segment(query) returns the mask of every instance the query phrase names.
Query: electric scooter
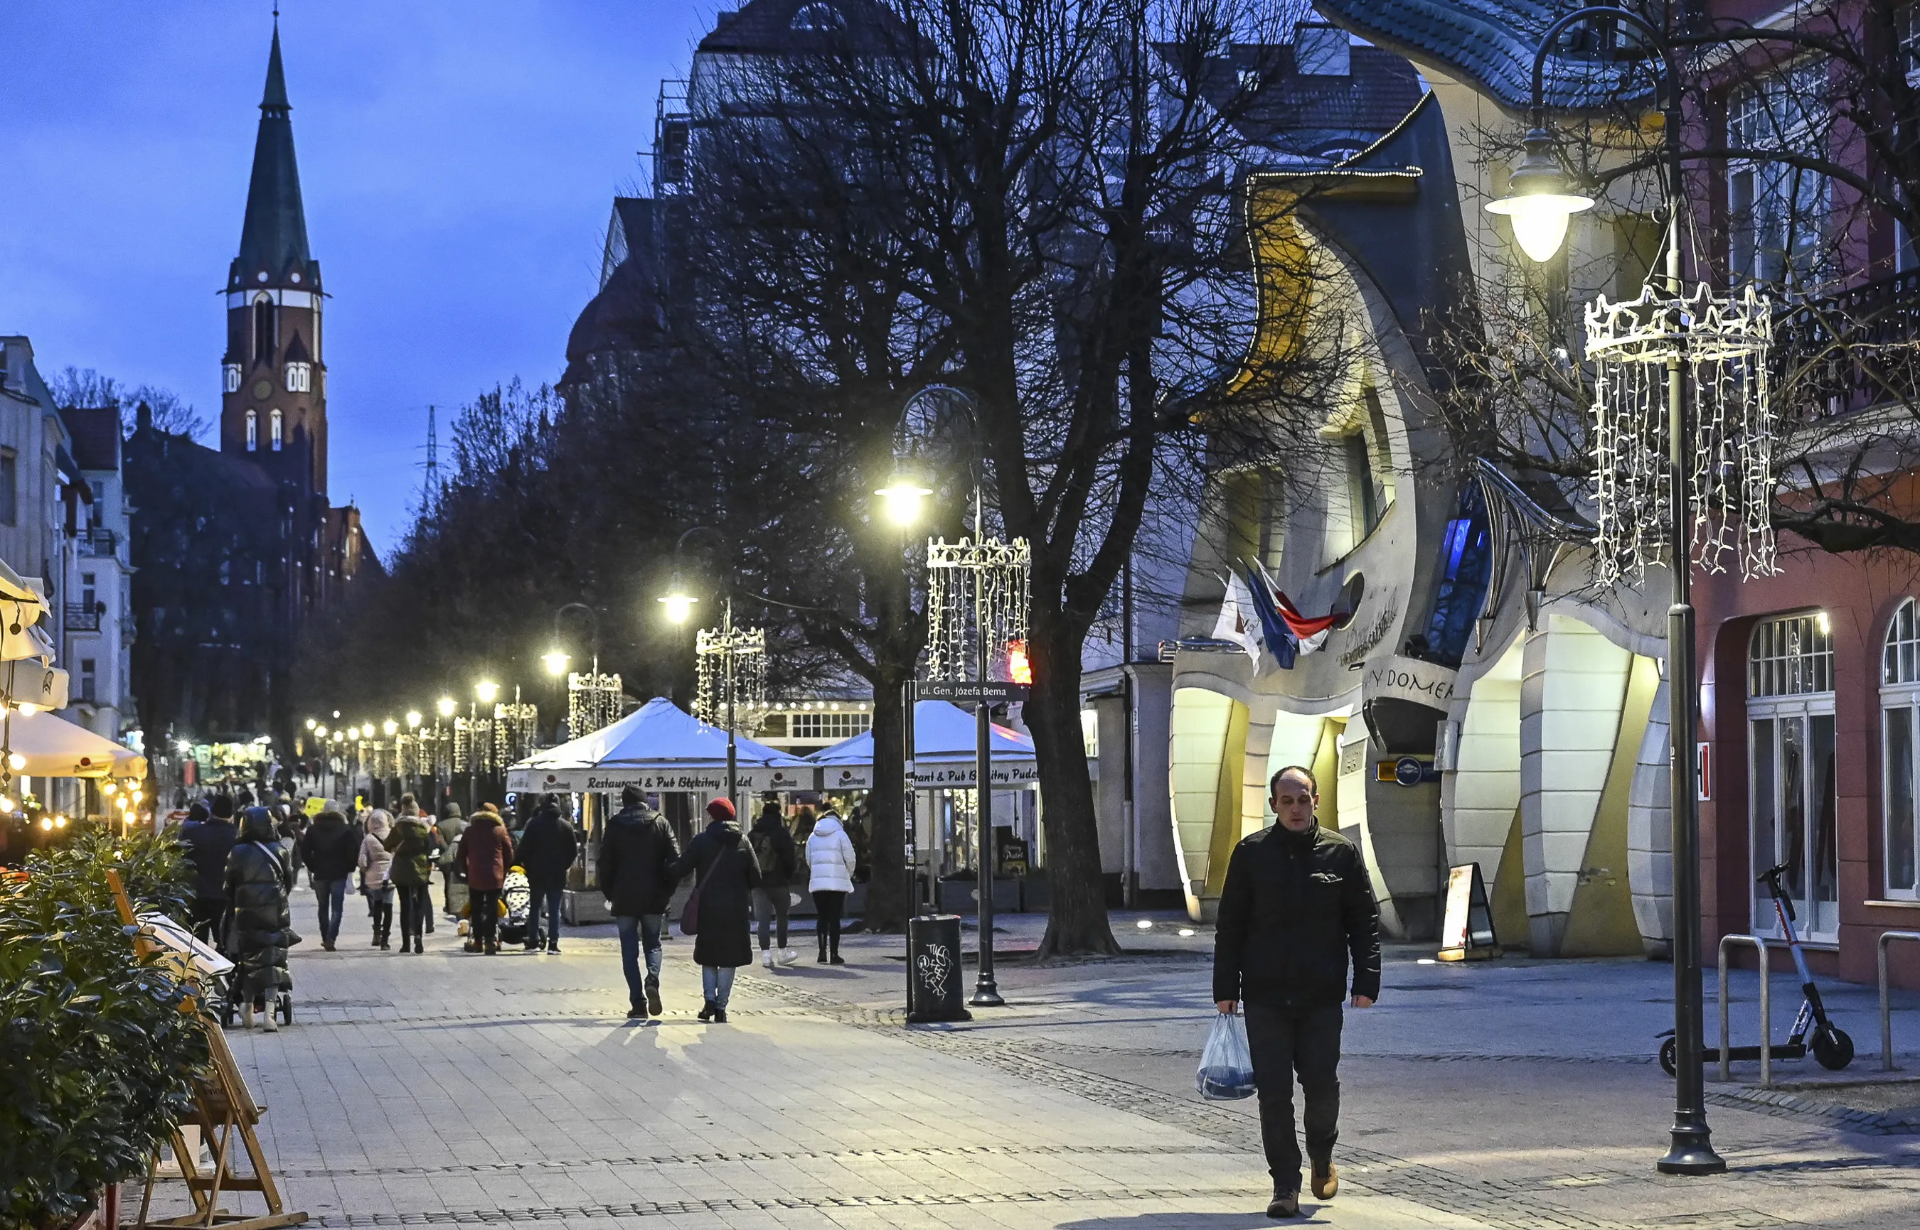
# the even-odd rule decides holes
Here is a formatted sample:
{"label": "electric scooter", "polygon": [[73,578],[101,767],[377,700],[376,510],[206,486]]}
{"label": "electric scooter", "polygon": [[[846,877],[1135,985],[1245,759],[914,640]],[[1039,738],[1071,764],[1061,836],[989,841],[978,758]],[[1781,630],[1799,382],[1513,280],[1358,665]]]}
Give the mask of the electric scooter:
{"label": "electric scooter", "polygon": [[[1756,877],[1756,882],[1767,884],[1792,960],[1800,977],[1804,997],[1787,1042],[1774,1044],[1769,1051],[1773,1059],[1795,1060],[1804,1058],[1810,1049],[1819,1065],[1835,1071],[1848,1067],[1854,1055],[1854,1045],[1849,1035],[1831,1022],[1805,961],[1794,923],[1797,917],[1791,900],[1779,881],[1789,866],[1782,863]],[[1670,1075],[1677,1074],[1676,1043],[1670,1030],[1661,1035],[1664,1039],[1658,1056],[1662,1067]],[[1729,1046],[1730,1060],[1759,1060],[1760,1046]],[[1719,1048],[1702,1048],[1702,1063],[1718,1063],[1721,1057]]]}

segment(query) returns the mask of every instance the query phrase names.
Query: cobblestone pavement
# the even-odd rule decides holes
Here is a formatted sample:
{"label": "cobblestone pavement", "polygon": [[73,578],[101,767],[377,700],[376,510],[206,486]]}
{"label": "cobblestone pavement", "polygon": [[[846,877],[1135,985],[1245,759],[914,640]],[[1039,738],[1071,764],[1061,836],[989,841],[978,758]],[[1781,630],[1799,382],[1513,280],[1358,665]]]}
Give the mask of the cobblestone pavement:
{"label": "cobblestone pavement", "polygon": [[[802,934],[800,965],[740,971],[730,1026],[702,1026],[689,941],[668,943],[664,1022],[630,1025],[610,927],[567,934],[562,955],[465,955],[444,923],[421,957],[371,950],[362,913],[331,955],[311,943],[295,950],[296,1025],[229,1036],[268,1112],[261,1130],[291,1203],[323,1226],[561,1223],[569,1226],[1036,1227],[1227,1230],[1262,1225],[1267,1186],[1252,1103],[1206,1104],[1192,1091],[1192,1067],[1210,1015],[1206,934],[1159,915],[1149,932],[1115,919],[1134,956],[1099,962],[1002,961],[999,983],[1010,1004],[963,1025],[902,1028],[899,939],[851,936],[846,967],[818,967]],[[1715,1139],[1733,1170],[1713,1179],[1667,1179],[1653,1172],[1670,1117],[1671,1085],[1650,1058],[1671,1001],[1671,968],[1638,961],[1501,962],[1467,968],[1419,963],[1413,949],[1390,956],[1380,1007],[1347,1015],[1339,1200],[1307,1209],[1315,1223],[1364,1227],[1920,1227],[1920,1135],[1836,1117],[1827,1106],[1840,1092],[1755,1095],[1746,1085],[1710,1085]],[[1865,1051],[1877,1047],[1872,993],[1837,987],[1830,999]],[[1920,997],[1903,997],[1899,1036],[1920,1045]],[[1013,918],[1000,945],[1031,948],[1039,919]],[[295,928],[315,936],[311,893],[295,893]],[[1753,1013],[1754,982],[1735,983],[1737,1012]]]}

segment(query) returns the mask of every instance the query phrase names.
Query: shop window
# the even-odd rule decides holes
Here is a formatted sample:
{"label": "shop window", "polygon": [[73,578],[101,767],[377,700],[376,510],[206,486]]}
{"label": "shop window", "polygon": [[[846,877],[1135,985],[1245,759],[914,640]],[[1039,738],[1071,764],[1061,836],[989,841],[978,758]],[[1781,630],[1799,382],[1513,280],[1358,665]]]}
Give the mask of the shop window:
{"label": "shop window", "polygon": [[1920,655],[1920,614],[1912,597],[1902,603],[1889,624],[1884,641],[1881,698],[1883,733],[1884,890],[1890,899],[1920,899],[1920,812],[1916,812],[1916,765],[1920,760]]}
{"label": "shop window", "polygon": [[[1773,866],[1785,865],[1783,886],[1793,900],[1803,934],[1812,941],[1831,942],[1838,939],[1838,911],[1833,647],[1829,619],[1822,611],[1763,620],[1753,631],[1749,652],[1750,880]],[[1755,884],[1751,919],[1756,934],[1778,936],[1780,928],[1765,887]]]}

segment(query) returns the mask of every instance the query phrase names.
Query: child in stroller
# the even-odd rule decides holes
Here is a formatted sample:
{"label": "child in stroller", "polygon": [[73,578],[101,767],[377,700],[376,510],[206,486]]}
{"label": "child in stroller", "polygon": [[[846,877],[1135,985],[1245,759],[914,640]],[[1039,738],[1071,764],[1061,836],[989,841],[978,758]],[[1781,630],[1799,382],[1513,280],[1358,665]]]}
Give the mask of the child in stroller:
{"label": "child in stroller", "polygon": [[[500,917],[498,932],[499,944],[524,944],[529,924],[529,912],[531,900],[530,885],[523,867],[511,866],[503,880],[498,909]],[[464,946],[468,952],[477,950],[471,925],[466,928],[468,936]],[[462,910],[462,914],[470,914],[471,902]]]}

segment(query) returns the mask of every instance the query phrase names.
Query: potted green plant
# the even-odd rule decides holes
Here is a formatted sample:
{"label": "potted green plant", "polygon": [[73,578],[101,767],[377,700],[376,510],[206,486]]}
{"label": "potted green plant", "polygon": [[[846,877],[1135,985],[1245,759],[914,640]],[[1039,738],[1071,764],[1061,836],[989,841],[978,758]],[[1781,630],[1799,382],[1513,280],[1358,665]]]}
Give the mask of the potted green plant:
{"label": "potted green plant", "polygon": [[116,867],[137,910],[157,910],[184,918],[185,871],[173,841],[146,835],[116,836],[102,826],[87,824],[66,844],[31,855],[24,869],[0,880],[0,1120],[0,1230],[65,1228],[87,1212],[111,1185],[143,1173],[154,1151],[191,1105],[192,1077],[208,1063],[207,1043],[199,1017],[182,1009],[192,989],[173,978],[154,957],[140,958],[118,912],[105,872]]}

